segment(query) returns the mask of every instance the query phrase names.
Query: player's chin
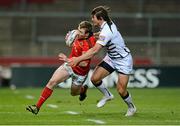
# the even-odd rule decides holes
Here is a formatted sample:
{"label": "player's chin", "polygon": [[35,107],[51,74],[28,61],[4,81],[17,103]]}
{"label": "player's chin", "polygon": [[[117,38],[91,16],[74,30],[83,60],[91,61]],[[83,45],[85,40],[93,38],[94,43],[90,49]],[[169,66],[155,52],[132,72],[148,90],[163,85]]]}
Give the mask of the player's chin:
{"label": "player's chin", "polygon": [[78,39],[86,39],[87,37],[83,35],[81,36],[79,36]]}

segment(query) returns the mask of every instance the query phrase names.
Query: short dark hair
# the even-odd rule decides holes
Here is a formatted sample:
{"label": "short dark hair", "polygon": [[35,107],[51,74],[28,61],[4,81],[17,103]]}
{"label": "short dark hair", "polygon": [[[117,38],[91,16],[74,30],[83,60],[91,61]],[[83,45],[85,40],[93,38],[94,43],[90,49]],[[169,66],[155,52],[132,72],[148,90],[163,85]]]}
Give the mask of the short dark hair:
{"label": "short dark hair", "polygon": [[105,20],[108,24],[111,24],[111,19],[109,17],[108,13],[110,10],[110,8],[106,6],[99,6],[97,7],[96,7],[92,10],[91,15],[94,16],[95,15],[99,21],[100,20],[101,20],[102,17],[104,21]]}
{"label": "short dark hair", "polygon": [[81,23],[80,21],[79,27],[81,28],[85,28],[86,32],[85,30],[85,33],[89,33],[92,32],[92,24],[88,21],[82,21]]}

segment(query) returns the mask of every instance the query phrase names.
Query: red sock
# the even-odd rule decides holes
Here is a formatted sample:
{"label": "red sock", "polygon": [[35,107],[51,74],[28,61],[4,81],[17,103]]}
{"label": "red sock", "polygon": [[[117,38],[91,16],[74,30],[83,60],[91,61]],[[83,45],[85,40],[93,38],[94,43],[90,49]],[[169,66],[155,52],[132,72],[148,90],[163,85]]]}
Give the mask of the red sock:
{"label": "red sock", "polygon": [[36,105],[39,109],[40,108],[44,102],[48,99],[49,95],[50,97],[51,95],[53,91],[54,90],[47,88],[49,87],[45,87],[41,94],[41,95]]}

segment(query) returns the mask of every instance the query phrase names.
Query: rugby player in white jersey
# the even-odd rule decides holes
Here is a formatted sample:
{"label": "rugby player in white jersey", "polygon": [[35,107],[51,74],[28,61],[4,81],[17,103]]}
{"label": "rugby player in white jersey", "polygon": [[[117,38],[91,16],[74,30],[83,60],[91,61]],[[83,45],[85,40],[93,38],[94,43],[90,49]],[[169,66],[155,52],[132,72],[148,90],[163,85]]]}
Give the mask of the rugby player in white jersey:
{"label": "rugby player in white jersey", "polygon": [[132,100],[130,93],[128,93],[127,88],[128,80],[133,68],[133,62],[132,57],[130,51],[126,46],[122,37],[116,26],[110,18],[108,14],[108,10],[110,9],[103,6],[99,6],[95,8],[94,8],[91,13],[92,19],[93,24],[100,27],[99,38],[96,43],[95,46],[82,55],[78,57],[73,57],[68,61],[71,66],[76,66],[79,62],[84,60],[89,59],[99,52],[101,48],[106,47],[107,51],[106,55],[102,61],[95,69],[92,75],[91,80],[94,85],[104,94],[104,97],[98,102],[97,107],[101,107],[105,105],[106,102],[114,98],[114,97],[103,84],[102,79],[109,75],[115,70],[118,74],[117,90],[119,94],[127,105],[128,109],[125,115],[126,116],[131,116],[135,114],[136,110],[136,108]]}

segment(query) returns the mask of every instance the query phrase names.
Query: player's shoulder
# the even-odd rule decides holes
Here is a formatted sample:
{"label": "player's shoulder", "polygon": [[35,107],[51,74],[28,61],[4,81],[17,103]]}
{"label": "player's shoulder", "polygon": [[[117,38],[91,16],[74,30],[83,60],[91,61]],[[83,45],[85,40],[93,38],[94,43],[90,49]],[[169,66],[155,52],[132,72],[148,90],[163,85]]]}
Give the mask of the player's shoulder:
{"label": "player's shoulder", "polygon": [[80,41],[77,39],[75,39],[73,43],[73,45],[75,45]]}
{"label": "player's shoulder", "polygon": [[73,42],[73,46],[76,47],[78,47],[79,46],[81,41],[77,39]]}
{"label": "player's shoulder", "polygon": [[90,38],[89,36],[89,39],[92,45],[94,45],[96,43],[97,39],[93,34]]}
{"label": "player's shoulder", "polygon": [[74,42],[74,43],[76,47],[81,48],[83,48],[84,44],[84,40],[78,39]]}
{"label": "player's shoulder", "polygon": [[108,35],[112,34],[112,29],[106,24],[101,30],[100,34],[103,35]]}

